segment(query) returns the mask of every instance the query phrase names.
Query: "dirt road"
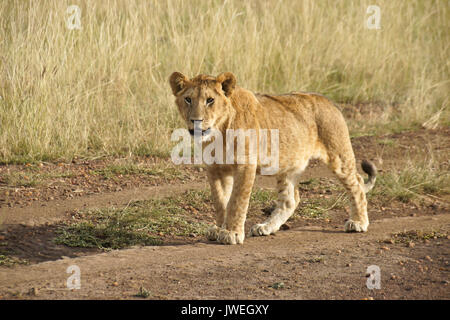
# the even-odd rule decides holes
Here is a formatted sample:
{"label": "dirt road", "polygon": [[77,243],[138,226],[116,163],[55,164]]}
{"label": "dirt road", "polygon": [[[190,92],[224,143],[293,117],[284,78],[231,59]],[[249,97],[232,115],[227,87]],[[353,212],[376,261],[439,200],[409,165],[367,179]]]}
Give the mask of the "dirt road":
{"label": "dirt road", "polygon": [[[328,219],[301,218],[290,223],[286,229],[268,237],[247,238],[243,245],[225,246],[210,242],[201,237],[165,241],[162,246],[141,246],[106,252],[95,250],[71,248],[52,242],[56,222],[71,220],[71,213],[80,209],[113,205],[125,206],[129,201],[151,197],[165,197],[192,189],[206,189],[204,174],[201,170],[190,181],[183,183],[160,182],[156,185],[144,185],[131,183],[129,188],[113,192],[95,192],[68,199],[57,193],[51,202],[40,199],[28,203],[19,193],[26,195],[29,190],[21,188],[13,198],[6,198],[1,209],[3,227],[0,240],[8,242],[19,256],[32,262],[26,265],[16,264],[10,267],[0,266],[0,298],[6,299],[290,299],[449,299],[450,217],[447,204],[431,203],[417,204],[394,202],[386,209],[374,199],[369,205],[371,224],[366,234],[348,234],[343,232],[343,224],[347,215],[345,208],[332,210]],[[392,141],[415,141],[420,153],[419,141],[433,145],[435,150],[448,154],[448,131],[433,134],[389,136]],[[380,268],[380,289],[368,289],[366,273],[367,268],[374,265]],[[374,161],[380,154],[380,148],[367,152],[368,137],[354,142],[357,155],[364,154]],[[80,271],[80,289],[68,290],[66,283],[71,274],[67,273],[67,267],[76,265]],[[305,175],[305,179],[329,176],[323,167],[314,164]],[[399,154],[387,153],[383,154],[382,172],[399,159]],[[274,184],[266,179],[258,179],[258,187],[270,189]],[[251,215],[247,227],[264,217]],[[327,192],[318,190],[319,197],[328,197]],[[306,200],[315,194],[305,191]],[[123,185],[126,177],[118,182]]]}
{"label": "dirt road", "polygon": [[[279,233],[275,236],[247,239],[243,246],[224,246],[211,243],[199,243],[192,245],[166,246],[135,248],[90,256],[46,262],[30,266],[23,266],[0,270],[1,292],[6,297],[7,292],[20,293],[15,297],[49,299],[131,299],[138,293],[140,286],[145,287],[154,299],[362,299],[372,297],[376,299],[450,299],[448,281],[449,239],[436,240],[409,248],[402,245],[381,244],[376,241],[388,238],[391,233],[401,230],[444,228],[448,231],[450,224],[450,215],[438,215],[433,217],[385,219],[374,222],[369,233],[361,234],[346,234],[339,230],[310,227],[297,228]],[[76,265],[80,268],[81,289],[69,291],[66,287],[67,275],[66,270],[70,265]],[[381,289],[367,289],[366,269],[373,264],[381,268]]]}

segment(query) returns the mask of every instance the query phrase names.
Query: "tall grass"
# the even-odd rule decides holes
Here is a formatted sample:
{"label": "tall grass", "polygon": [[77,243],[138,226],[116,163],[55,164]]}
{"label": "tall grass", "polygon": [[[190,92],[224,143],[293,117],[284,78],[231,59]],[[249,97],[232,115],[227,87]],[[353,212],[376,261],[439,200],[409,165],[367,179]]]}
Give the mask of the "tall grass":
{"label": "tall grass", "polygon": [[[201,73],[214,74],[230,70],[237,76],[238,84],[251,90],[277,93],[303,90],[323,93],[338,102],[355,103],[376,102],[386,111],[365,125],[353,124],[350,129],[364,132],[375,126],[393,125],[412,126],[427,120],[441,110],[440,121],[448,125],[449,59],[449,2],[445,0],[429,1],[375,1],[381,9],[381,30],[371,30],[364,27],[368,16],[366,9],[374,1],[195,1],[78,1],[51,0],[45,1],[0,1],[0,161],[6,163],[60,158],[69,159],[75,155],[88,157],[123,154],[166,154],[170,149],[170,131],[181,125],[167,81],[171,72],[177,70],[191,76]],[[81,30],[70,30],[66,27],[67,7],[73,3],[81,8]]]}

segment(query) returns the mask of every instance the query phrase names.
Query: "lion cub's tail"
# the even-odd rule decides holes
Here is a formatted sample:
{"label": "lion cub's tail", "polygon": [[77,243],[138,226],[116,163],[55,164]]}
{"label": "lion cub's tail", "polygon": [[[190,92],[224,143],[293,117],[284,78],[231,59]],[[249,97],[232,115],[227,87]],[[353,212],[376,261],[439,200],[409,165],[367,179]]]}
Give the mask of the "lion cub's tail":
{"label": "lion cub's tail", "polygon": [[361,166],[363,170],[369,177],[368,181],[364,184],[363,189],[364,187],[364,192],[367,193],[374,187],[376,179],[377,171],[377,169],[375,165],[371,162],[367,160],[363,160],[361,164]]}

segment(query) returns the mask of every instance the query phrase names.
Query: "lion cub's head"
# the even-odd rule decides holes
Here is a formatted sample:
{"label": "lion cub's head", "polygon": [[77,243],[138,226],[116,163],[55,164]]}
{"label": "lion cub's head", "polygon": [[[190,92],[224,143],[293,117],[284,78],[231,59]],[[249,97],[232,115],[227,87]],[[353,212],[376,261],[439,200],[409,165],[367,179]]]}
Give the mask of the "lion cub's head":
{"label": "lion cub's head", "polygon": [[174,72],[170,77],[170,83],[173,93],[176,98],[176,104],[192,135],[194,134],[194,126],[198,129],[202,130],[203,137],[207,137],[211,129],[215,129],[220,130],[222,124],[228,119],[231,104],[229,99],[233,93],[236,82],[235,76],[231,73],[227,72],[215,77],[204,75],[199,75],[194,78],[190,79],[178,72]]}

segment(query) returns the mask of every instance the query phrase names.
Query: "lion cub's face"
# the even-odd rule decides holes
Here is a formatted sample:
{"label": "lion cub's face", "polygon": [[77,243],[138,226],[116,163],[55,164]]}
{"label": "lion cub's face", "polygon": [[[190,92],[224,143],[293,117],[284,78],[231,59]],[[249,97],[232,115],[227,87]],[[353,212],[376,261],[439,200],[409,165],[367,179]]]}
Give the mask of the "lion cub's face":
{"label": "lion cub's face", "polygon": [[176,98],[176,103],[180,113],[186,123],[189,130],[193,136],[195,127],[202,130],[203,137],[206,138],[212,129],[216,129],[220,130],[220,126],[226,119],[229,113],[230,103],[229,98],[232,94],[235,86],[236,80],[233,74],[229,73],[224,73],[215,78],[211,76],[199,75],[194,78],[190,79],[178,72],[174,72],[170,77],[170,83],[173,93]]}

